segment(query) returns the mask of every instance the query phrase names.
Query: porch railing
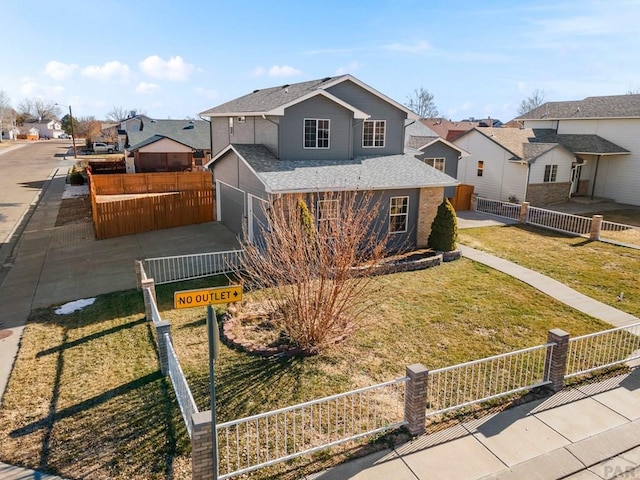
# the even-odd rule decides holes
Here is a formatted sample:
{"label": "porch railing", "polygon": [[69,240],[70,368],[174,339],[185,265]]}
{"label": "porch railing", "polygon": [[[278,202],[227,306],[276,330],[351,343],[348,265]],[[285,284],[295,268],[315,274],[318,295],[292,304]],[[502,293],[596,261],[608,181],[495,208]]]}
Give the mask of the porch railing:
{"label": "porch railing", "polygon": [[533,225],[544,227],[549,229],[581,236],[589,236],[591,229],[592,218],[584,217],[566,213],[549,210],[536,207],[529,207],[527,213],[526,222]]}
{"label": "porch railing", "polygon": [[145,259],[143,263],[146,274],[149,278],[153,278],[156,284],[169,283],[227,273],[235,271],[239,268],[243,250],[232,250],[228,251],[219,252]]}

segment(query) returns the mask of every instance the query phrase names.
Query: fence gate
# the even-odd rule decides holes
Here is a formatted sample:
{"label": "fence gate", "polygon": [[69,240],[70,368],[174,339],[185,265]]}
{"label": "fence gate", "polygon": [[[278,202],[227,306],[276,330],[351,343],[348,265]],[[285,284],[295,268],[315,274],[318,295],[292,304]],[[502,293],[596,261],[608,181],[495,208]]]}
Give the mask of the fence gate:
{"label": "fence gate", "polygon": [[220,217],[218,219],[233,232],[237,235],[242,236],[243,230],[242,228],[245,215],[245,192],[241,190],[222,182],[218,181],[217,184]]}
{"label": "fence gate", "polygon": [[471,198],[474,191],[474,187],[475,186],[471,185],[462,184],[457,186],[454,198],[453,197],[452,204],[456,211],[463,211],[470,210],[471,206]]}

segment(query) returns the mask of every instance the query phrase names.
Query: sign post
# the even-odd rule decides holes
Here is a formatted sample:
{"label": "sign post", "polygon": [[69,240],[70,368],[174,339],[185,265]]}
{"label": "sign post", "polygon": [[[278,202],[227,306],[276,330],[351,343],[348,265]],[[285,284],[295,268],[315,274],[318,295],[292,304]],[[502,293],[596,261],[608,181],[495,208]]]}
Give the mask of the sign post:
{"label": "sign post", "polygon": [[230,285],[222,287],[215,287],[195,290],[179,291],[174,293],[174,308],[178,309],[202,306],[207,306],[207,331],[209,351],[210,402],[211,414],[212,442],[213,480],[218,480],[218,453],[216,419],[215,384],[215,370],[214,365],[219,355],[220,340],[216,317],[212,305],[216,304],[236,302],[242,300],[242,285]]}

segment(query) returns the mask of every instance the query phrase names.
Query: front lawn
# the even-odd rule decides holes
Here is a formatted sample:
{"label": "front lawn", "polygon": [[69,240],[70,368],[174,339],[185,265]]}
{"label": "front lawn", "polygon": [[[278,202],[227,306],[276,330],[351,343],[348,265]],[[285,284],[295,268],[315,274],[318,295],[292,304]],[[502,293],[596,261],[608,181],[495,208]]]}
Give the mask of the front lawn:
{"label": "front lawn", "polygon": [[[638,279],[640,272],[640,251],[633,249],[600,242],[593,242],[580,237],[572,237],[535,227],[522,225],[459,230],[459,243],[491,253],[547,275],[590,297],[636,316],[640,316],[640,283]],[[623,300],[618,300],[619,294],[623,292]]]}
{"label": "front lawn", "polygon": [[[95,304],[71,315],[57,316],[48,308],[32,314],[0,412],[0,461],[48,470],[68,478],[158,479],[163,478],[190,479],[189,442],[168,381],[159,374],[150,328],[143,318],[142,294],[132,291],[99,296]],[[505,275],[465,259],[427,270],[377,277],[383,288],[375,310],[371,311],[366,323],[354,336],[317,356],[300,359],[264,359],[222,346],[216,369],[217,416],[221,422],[404,376],[406,365],[419,362],[431,369],[544,343],[549,328],[562,328],[575,335],[606,329],[607,325],[573,310]],[[216,285],[217,278],[188,283],[160,286],[157,290],[162,317],[171,322],[173,341],[200,410],[209,406],[207,348],[204,308],[173,310],[172,291]]]}

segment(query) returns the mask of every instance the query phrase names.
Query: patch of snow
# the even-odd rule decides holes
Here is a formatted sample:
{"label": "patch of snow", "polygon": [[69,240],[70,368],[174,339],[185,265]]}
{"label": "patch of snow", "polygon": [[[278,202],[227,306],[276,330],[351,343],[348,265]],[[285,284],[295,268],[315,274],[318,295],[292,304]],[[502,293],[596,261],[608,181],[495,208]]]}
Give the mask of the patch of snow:
{"label": "patch of snow", "polygon": [[69,314],[82,309],[87,306],[91,305],[95,302],[96,298],[91,298],[87,299],[82,299],[66,303],[55,310],[55,314],[62,315]]}
{"label": "patch of snow", "polygon": [[65,185],[65,190],[62,196],[63,199],[78,198],[83,196],[87,196],[89,194],[88,185],[70,185]]}

